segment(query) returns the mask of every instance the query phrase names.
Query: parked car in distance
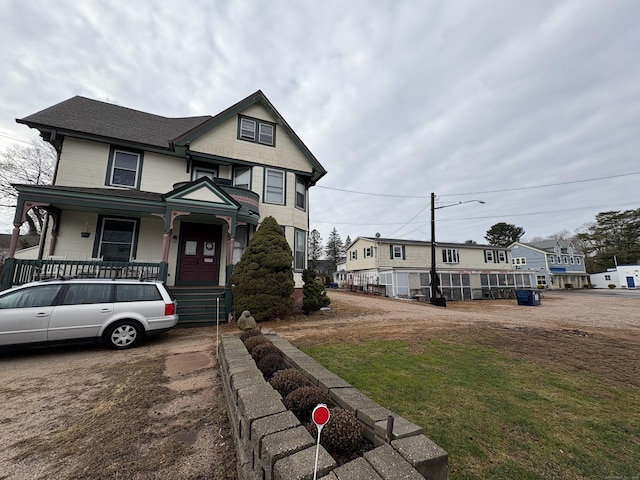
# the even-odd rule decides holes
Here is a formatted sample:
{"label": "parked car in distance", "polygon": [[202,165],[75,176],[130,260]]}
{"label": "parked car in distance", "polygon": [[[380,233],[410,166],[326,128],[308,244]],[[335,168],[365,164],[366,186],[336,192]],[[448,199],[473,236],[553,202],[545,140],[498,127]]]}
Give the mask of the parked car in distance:
{"label": "parked car in distance", "polygon": [[176,304],[161,281],[94,279],[55,279],[30,283],[0,292],[0,347],[30,346],[74,342],[94,341],[103,343],[113,349],[125,349],[133,346],[145,337],[169,330],[177,324]]}

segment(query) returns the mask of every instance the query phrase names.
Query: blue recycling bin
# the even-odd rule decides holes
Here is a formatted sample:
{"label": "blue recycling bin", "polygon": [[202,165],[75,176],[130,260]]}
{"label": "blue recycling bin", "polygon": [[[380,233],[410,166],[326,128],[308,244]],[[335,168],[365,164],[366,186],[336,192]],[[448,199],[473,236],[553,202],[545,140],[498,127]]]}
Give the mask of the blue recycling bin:
{"label": "blue recycling bin", "polygon": [[540,295],[538,291],[534,290],[516,290],[515,292],[518,305],[522,305],[535,306],[540,305]]}

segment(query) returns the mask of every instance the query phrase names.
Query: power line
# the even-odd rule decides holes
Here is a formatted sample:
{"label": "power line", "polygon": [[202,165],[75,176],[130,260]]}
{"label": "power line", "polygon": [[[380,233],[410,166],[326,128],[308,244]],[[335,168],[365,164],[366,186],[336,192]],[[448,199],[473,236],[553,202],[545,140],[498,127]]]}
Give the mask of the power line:
{"label": "power line", "polygon": [[[569,209],[546,211],[528,212],[513,214],[504,214],[489,216],[479,216],[460,218],[452,218],[448,219],[438,218],[438,223],[449,221],[466,221],[480,219],[486,219],[510,217],[521,216],[528,216],[553,214],[584,210],[607,208],[634,205],[640,204],[639,201],[614,204],[600,205],[573,208]],[[339,225],[368,226],[386,226],[407,225],[420,214],[418,213],[411,221],[407,222],[379,223],[366,223],[340,222],[316,220],[312,220],[311,223],[315,223]],[[414,225],[422,225],[430,223],[430,219],[426,221],[412,223]],[[426,206],[420,213],[425,210]]]}
{"label": "power line", "polygon": [[6,138],[19,142],[24,143],[30,145],[32,145],[32,142],[27,141],[14,137],[4,134],[0,133],[0,136]]}
{"label": "power line", "polygon": [[[524,187],[518,187],[503,189],[461,193],[437,195],[440,197],[446,197],[472,195],[507,192],[532,189],[543,188],[590,182],[637,175],[640,175],[640,172],[631,172],[627,173],[586,179],[546,184],[536,185]],[[315,188],[331,190],[355,194],[382,197],[418,199],[429,199],[430,195],[423,196],[421,195],[401,195],[365,192],[351,190],[325,186],[316,185]]]}

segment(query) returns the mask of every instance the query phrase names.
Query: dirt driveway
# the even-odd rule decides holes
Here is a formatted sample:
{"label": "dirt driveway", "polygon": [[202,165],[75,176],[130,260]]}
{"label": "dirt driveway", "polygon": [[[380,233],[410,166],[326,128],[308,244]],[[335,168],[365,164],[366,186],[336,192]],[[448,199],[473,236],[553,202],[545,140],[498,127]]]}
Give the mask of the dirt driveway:
{"label": "dirt driveway", "polygon": [[[215,328],[177,329],[131,350],[116,352],[93,346],[0,354],[0,440],[0,479],[231,479],[235,478],[235,459],[220,386],[214,347]],[[298,346],[335,342],[356,342],[378,338],[418,341],[424,338],[458,341],[466,339],[492,346],[507,354],[542,364],[591,371],[618,382],[640,388],[640,297],[628,298],[591,295],[547,294],[539,307],[517,306],[513,300],[450,303],[446,309],[424,304],[331,291],[332,311],[262,324],[262,329],[274,331]],[[220,332],[237,332],[233,325],[224,325]]]}

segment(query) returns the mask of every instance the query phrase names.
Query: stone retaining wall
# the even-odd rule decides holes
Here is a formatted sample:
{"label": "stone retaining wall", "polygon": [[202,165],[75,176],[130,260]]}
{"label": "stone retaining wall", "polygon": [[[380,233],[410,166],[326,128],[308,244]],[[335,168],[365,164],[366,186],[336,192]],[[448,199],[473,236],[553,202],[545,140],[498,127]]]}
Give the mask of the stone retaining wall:
{"label": "stone retaining wall", "polygon": [[[280,394],[267,383],[239,338],[232,335],[223,335],[218,352],[224,393],[236,448],[238,467],[238,478],[242,480],[280,480],[313,479],[316,447],[316,442],[294,415],[284,407]],[[342,379],[323,367],[285,340],[275,335],[266,336],[281,350],[287,363],[302,372],[310,383],[326,391],[337,405],[354,413],[362,425],[366,438],[373,443],[375,448],[357,459],[338,468],[332,457],[321,446],[318,461],[318,479],[333,480],[380,479],[388,480],[411,479],[447,480],[447,453],[423,434],[422,428],[380,406]],[[391,444],[386,443],[387,420],[390,414],[394,417]]]}

